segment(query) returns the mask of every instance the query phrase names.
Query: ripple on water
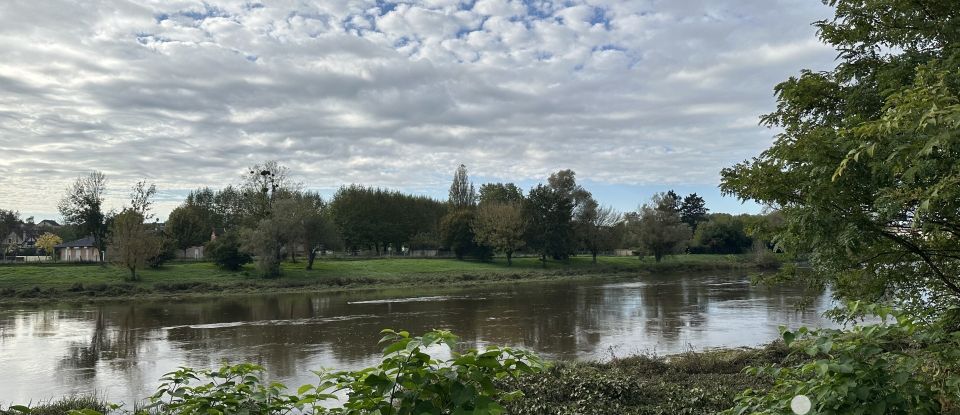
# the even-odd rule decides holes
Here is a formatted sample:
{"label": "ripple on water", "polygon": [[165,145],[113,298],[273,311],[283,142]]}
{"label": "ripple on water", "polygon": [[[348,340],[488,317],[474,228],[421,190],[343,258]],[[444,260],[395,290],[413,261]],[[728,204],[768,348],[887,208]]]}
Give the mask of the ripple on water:
{"label": "ripple on water", "polygon": [[350,304],[377,304],[396,303],[419,302],[431,302],[457,300],[485,300],[485,297],[465,296],[425,296],[421,297],[415,297],[399,298],[385,299],[347,302]]}

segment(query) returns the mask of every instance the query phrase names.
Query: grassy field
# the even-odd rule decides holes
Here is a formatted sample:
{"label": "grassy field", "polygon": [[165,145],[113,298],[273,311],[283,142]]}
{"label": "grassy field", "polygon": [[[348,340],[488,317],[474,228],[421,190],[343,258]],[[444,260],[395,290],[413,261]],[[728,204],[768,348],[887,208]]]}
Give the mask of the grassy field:
{"label": "grassy field", "polygon": [[305,270],[305,263],[284,263],[282,277],[275,279],[257,279],[251,265],[238,272],[220,270],[211,263],[173,263],[158,269],[145,269],[139,272],[140,281],[127,281],[128,271],[120,267],[91,264],[24,264],[0,266],[0,301],[32,301],[198,294],[360,288],[374,286],[402,286],[422,284],[471,284],[597,275],[635,275],[642,272],[698,271],[756,267],[750,255],[677,255],[656,264],[651,257],[639,260],[635,257],[601,257],[596,265],[588,257],[575,257],[566,262],[550,261],[544,266],[537,258],[517,258],[509,268],[503,259],[491,262],[463,261],[450,259],[404,258],[380,259],[323,259],[316,262],[312,271]]}

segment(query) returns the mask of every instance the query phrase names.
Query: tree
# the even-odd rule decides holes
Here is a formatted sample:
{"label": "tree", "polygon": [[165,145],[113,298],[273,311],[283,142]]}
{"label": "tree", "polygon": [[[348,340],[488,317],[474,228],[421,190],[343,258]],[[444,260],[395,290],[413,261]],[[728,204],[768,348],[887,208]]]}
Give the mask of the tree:
{"label": "tree", "polygon": [[634,226],[638,241],[649,253],[654,255],[656,262],[660,262],[665,255],[679,252],[690,238],[691,234],[689,226],[681,221],[679,213],[676,207],[676,199],[668,194],[658,193],[651,198],[651,203],[642,205],[636,217],[637,221]]}
{"label": "tree", "polygon": [[272,160],[263,163],[252,165],[242,177],[243,181],[240,191],[240,207],[244,213],[245,224],[250,227],[257,227],[259,221],[270,215],[273,201],[287,197],[300,189],[301,183],[293,182],[290,176],[289,168]]}
{"label": "tree", "polygon": [[103,211],[103,196],[106,185],[106,177],[100,171],[93,171],[87,175],[78,177],[72,185],[66,189],[66,193],[59,203],[58,208],[66,224],[76,225],[83,234],[93,236],[98,250],[102,252],[105,246],[105,238],[107,230],[106,217]]}
{"label": "tree", "polygon": [[738,254],[746,252],[753,245],[753,240],[747,234],[745,221],[743,217],[737,217],[727,214],[712,214],[710,219],[697,228],[694,234],[690,249],[690,253],[729,254]]}
{"label": "tree", "polygon": [[472,183],[470,183],[467,173],[467,169],[465,165],[461,164],[456,171],[449,192],[449,203],[453,209],[460,209],[469,208],[475,206],[477,201],[477,197],[475,189]]}
{"label": "tree", "polygon": [[447,204],[427,197],[409,195],[377,188],[371,188],[355,185],[340,187],[330,203],[330,213],[339,233],[348,249],[376,249],[378,254],[391,246],[398,250],[404,246],[408,246],[413,238],[420,234],[428,234],[437,235],[441,219],[447,212]]}
{"label": "tree", "polygon": [[130,271],[130,280],[139,280],[137,269],[146,266],[147,260],[158,252],[160,243],[159,236],[154,232],[148,230],[144,223],[144,215],[131,208],[127,208],[113,218],[110,228],[109,254],[111,262],[124,267]]}
{"label": "tree", "polygon": [[512,183],[489,183],[481,185],[479,192],[479,204],[495,202],[506,203],[522,203],[524,199],[524,195],[522,190]]}
{"label": "tree", "polygon": [[526,223],[521,205],[517,202],[491,202],[480,203],[471,225],[476,243],[483,246],[488,246],[504,254],[507,258],[508,266],[512,265],[512,257],[514,252],[523,247]]}
{"label": "tree", "polygon": [[246,264],[252,262],[251,256],[240,249],[240,243],[235,233],[228,231],[226,234],[220,235],[215,239],[208,242],[205,246],[204,252],[206,257],[212,260],[219,268],[232,271],[236,271],[242,268]]}
{"label": "tree", "polygon": [[188,248],[201,245],[210,239],[213,228],[203,222],[201,209],[194,205],[184,204],[174,209],[170,214],[166,223],[165,230],[170,236],[174,246],[178,249],[184,251],[184,256]]}
{"label": "tree", "polygon": [[693,193],[683,198],[679,207],[679,211],[682,221],[691,227],[691,229],[695,232],[699,224],[707,219],[707,213],[709,209],[706,208],[704,199],[695,193]]}
{"label": "tree", "polygon": [[280,223],[284,238],[288,243],[288,251],[293,259],[299,244],[304,249],[307,255],[307,270],[312,269],[317,250],[325,246],[330,246],[336,243],[337,239],[335,228],[327,213],[326,205],[319,194],[311,192],[297,192],[289,198],[275,202],[274,213]]}
{"label": "tree", "polygon": [[591,197],[584,202],[583,207],[578,211],[575,219],[578,237],[583,245],[591,254],[593,264],[597,263],[597,256],[602,251],[612,249],[617,245],[619,233],[617,227],[621,220],[621,215],[611,207],[602,207]]}
{"label": "tree", "polygon": [[756,157],[723,170],[721,188],[725,193],[771,205],[782,214],[786,225],[778,237],[779,245],[792,252],[808,254],[813,272],[789,275],[818,285],[831,283],[837,296],[871,301],[883,298],[897,298],[923,309],[945,309],[960,302],[960,166],[960,71],[960,32],[956,31],[960,3],[953,1],[831,1],[837,16],[817,23],[820,39],[840,50],[838,67],[826,72],[803,71],[776,86],[777,109],[761,118],[765,125],[781,130],[772,146]]}
{"label": "tree", "polygon": [[488,259],[491,255],[490,248],[476,242],[476,238],[472,226],[474,220],[475,214],[474,210],[466,209],[452,211],[442,219],[440,226],[441,241],[444,246],[454,252],[457,259],[463,259],[468,255],[472,255],[484,260]]}
{"label": "tree", "polygon": [[547,257],[559,260],[564,260],[574,253],[577,245],[573,222],[574,214],[591,195],[575,182],[575,172],[568,170],[563,170],[555,173],[549,177],[547,185],[541,184],[530,190],[529,194],[526,200],[525,209],[529,224],[527,238],[527,244],[540,252],[542,261],[546,261]]}
{"label": "tree", "polygon": [[149,220],[153,218],[153,214],[149,212],[153,202],[149,200],[156,192],[156,187],[153,183],[148,185],[144,179],[136,183],[132,189],[131,194],[131,209],[142,214],[145,220]]}
{"label": "tree", "polygon": [[[0,209],[0,241],[4,241],[9,234],[17,229],[20,224],[20,217],[18,211]],[[0,245],[0,260],[4,259],[9,248],[8,246]]]}
{"label": "tree", "polygon": [[261,219],[257,226],[253,228],[245,228],[241,230],[240,235],[241,242],[240,246],[243,251],[253,256],[258,275],[264,278],[274,278],[281,275],[280,260],[281,248],[287,243],[281,221],[273,217],[269,218]]}
{"label": "tree", "polygon": [[58,236],[53,234],[49,232],[45,232],[45,233],[39,236],[36,241],[36,246],[40,248],[48,255],[55,259],[56,259],[55,251],[54,247],[59,244],[63,243],[63,239]]}

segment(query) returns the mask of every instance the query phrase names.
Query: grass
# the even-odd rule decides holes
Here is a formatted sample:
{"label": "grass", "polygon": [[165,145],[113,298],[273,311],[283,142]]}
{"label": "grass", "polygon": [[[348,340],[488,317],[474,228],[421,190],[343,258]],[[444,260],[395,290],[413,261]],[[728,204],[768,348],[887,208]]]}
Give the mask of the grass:
{"label": "grass", "polygon": [[[91,409],[105,414],[109,409],[109,405],[100,398],[92,396],[74,396],[57,399],[47,402],[42,402],[35,404],[23,405],[30,408],[29,415],[65,415],[72,410],[76,410]],[[0,415],[22,415],[25,413],[15,409],[9,408],[5,410],[0,407]]]}
{"label": "grass", "polygon": [[33,302],[37,301],[177,295],[187,295],[357,288],[376,286],[403,286],[423,284],[454,285],[597,275],[635,275],[642,272],[698,271],[745,268],[754,266],[750,255],[676,255],[658,263],[649,258],[639,260],[635,257],[601,257],[596,265],[588,257],[574,257],[567,261],[548,261],[545,266],[536,258],[516,258],[512,267],[501,259],[489,262],[423,258],[348,259],[324,259],[316,261],[313,270],[305,270],[305,262],[282,264],[282,277],[275,279],[256,278],[252,265],[236,272],[220,270],[209,262],[172,263],[161,268],[139,270],[140,281],[127,281],[128,271],[120,267],[91,264],[23,264],[0,266],[0,302]]}
{"label": "grass", "polygon": [[762,392],[772,385],[770,379],[747,375],[742,372],[745,367],[781,363],[788,359],[788,348],[781,342],[776,342],[763,348],[755,349],[723,349],[700,352],[690,352],[667,357],[637,356],[605,362],[559,362],[543,374],[526,376],[513,384],[525,393],[522,398],[507,404],[507,412],[516,415],[576,414],[580,415],[623,414],[647,415],[662,414],[714,414],[732,407],[736,396],[747,388]]}

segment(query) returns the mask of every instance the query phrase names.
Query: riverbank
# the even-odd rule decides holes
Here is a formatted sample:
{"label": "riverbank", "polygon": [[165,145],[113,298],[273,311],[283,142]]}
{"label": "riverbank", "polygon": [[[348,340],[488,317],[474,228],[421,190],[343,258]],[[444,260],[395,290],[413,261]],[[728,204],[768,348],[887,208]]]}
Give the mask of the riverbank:
{"label": "riverbank", "polygon": [[[516,415],[671,414],[705,415],[714,414],[733,406],[735,397],[746,388],[763,391],[771,385],[772,380],[744,374],[745,367],[784,363],[788,357],[788,349],[781,341],[759,348],[718,349],[699,352],[690,352],[669,356],[634,356],[623,358],[615,358],[608,362],[554,362],[546,372],[528,376],[501,384],[506,389],[518,389],[524,392],[524,397],[504,404],[508,413]],[[33,405],[31,413],[49,415],[66,414],[68,410],[92,409],[103,412],[108,408],[107,403],[88,397],[67,397],[55,401]],[[16,410],[0,410],[0,415],[19,414]]]}
{"label": "riverbank", "polygon": [[564,262],[550,260],[545,266],[535,258],[517,258],[511,267],[503,261],[485,262],[419,258],[358,259],[317,260],[313,270],[305,270],[305,263],[284,263],[282,277],[274,279],[255,278],[251,265],[235,272],[220,270],[211,263],[173,263],[158,269],[140,270],[140,281],[126,281],[127,271],[118,267],[93,264],[27,264],[0,266],[0,303],[32,303],[58,301],[91,301],[109,299],[209,296],[236,294],[291,292],[420,286],[426,284],[433,286],[456,286],[603,276],[633,277],[643,273],[727,271],[737,270],[752,271],[768,268],[769,264],[758,265],[750,255],[676,255],[657,263],[651,258],[639,260],[635,257],[601,257],[596,265],[587,257],[576,257]]}

